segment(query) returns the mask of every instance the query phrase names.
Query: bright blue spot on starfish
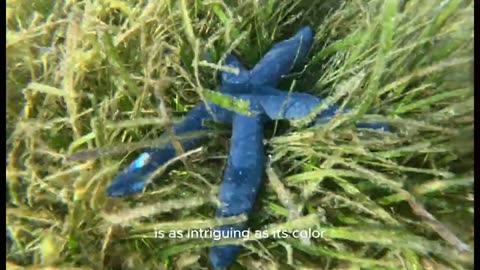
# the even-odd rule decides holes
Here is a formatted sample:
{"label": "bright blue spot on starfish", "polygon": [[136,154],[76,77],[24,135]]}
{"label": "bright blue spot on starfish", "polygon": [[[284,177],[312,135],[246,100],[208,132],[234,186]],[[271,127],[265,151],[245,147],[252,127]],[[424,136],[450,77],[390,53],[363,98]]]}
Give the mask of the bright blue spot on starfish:
{"label": "bright blue spot on starfish", "polygon": [[150,161],[151,157],[151,156],[149,153],[145,152],[146,153],[142,153],[127,169],[127,171],[138,169],[144,166]]}

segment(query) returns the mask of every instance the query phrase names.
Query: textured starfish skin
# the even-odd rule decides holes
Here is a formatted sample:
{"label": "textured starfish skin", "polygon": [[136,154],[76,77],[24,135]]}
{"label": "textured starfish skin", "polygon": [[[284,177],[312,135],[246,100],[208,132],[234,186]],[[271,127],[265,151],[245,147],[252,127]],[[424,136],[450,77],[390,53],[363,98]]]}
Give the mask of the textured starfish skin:
{"label": "textured starfish skin", "polygon": [[[248,116],[242,115],[221,107],[212,103],[207,103],[213,114],[208,112],[204,103],[200,103],[187,113],[183,121],[172,127],[176,135],[209,129],[201,124],[205,120],[214,120],[225,123],[232,123],[232,133],[229,157],[220,187],[219,196],[220,205],[216,212],[216,217],[227,217],[251,212],[264,170],[263,127],[266,121],[285,119],[297,119],[306,116],[317,106],[321,103],[321,99],[315,96],[304,93],[289,93],[275,88],[283,75],[287,74],[295,64],[302,62],[310,47],[313,39],[312,30],[308,27],[304,27],[291,38],[275,44],[257,64],[251,70],[247,70],[232,54],[225,59],[225,65],[237,68],[238,74],[226,72],[221,72],[221,79],[220,92],[249,101],[252,115]],[[141,191],[148,176],[160,166],[176,156],[176,151],[171,143],[160,147],[148,149],[128,167],[114,178],[107,190],[108,196],[121,196]],[[210,251],[210,261],[214,269],[223,269],[229,267],[235,259],[241,247],[236,245],[213,246]],[[317,119],[327,119],[333,117],[340,107],[335,103],[317,115]],[[180,141],[183,149],[188,150],[194,148],[204,138],[198,137]],[[358,123],[357,127],[389,130],[388,126],[382,123]],[[214,228],[218,231],[241,230],[246,229],[246,224],[236,224]]]}
{"label": "textured starfish skin", "polygon": [[[216,217],[227,217],[243,214],[241,213],[249,214],[253,206],[262,178],[264,167],[263,135],[264,117],[260,114],[252,117],[236,114],[233,120],[232,136],[228,162],[224,174],[218,197],[220,204],[216,211]],[[214,269],[220,269],[228,267],[234,260],[240,250],[241,246],[235,245],[224,245],[212,247],[210,251],[210,260]],[[246,225],[242,222],[241,224],[227,225],[215,228],[214,230],[228,232],[234,230],[239,232],[246,229]]]}

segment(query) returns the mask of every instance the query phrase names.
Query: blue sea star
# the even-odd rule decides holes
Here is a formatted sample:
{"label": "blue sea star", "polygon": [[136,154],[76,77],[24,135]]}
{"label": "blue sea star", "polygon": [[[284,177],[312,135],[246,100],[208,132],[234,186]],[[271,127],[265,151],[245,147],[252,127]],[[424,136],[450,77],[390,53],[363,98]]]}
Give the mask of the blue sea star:
{"label": "blue sea star", "polygon": [[[275,88],[283,76],[289,72],[295,65],[303,61],[312,43],[313,37],[311,27],[303,27],[293,37],[275,44],[257,64],[251,70],[247,70],[233,54],[226,57],[225,65],[238,69],[239,73],[227,72],[222,72],[220,89],[221,93],[248,101],[250,114],[244,115],[212,103],[208,102],[209,112],[205,103],[201,102],[188,112],[183,121],[173,126],[173,130],[176,135],[209,129],[203,125],[203,120],[212,120],[225,123],[232,123],[232,134],[228,161],[220,188],[219,197],[220,205],[216,212],[216,217],[226,217],[249,213],[253,206],[258,188],[261,182],[264,167],[263,128],[266,121],[281,119],[298,119],[306,116],[322,101],[318,97],[304,93],[291,93],[279,90]],[[176,151],[172,143],[160,147],[148,149],[128,167],[114,178],[107,190],[108,196],[121,196],[140,191],[144,188],[146,179],[160,166],[176,156]],[[237,245],[213,246],[210,251],[210,260],[214,269],[222,269],[231,265],[240,249]],[[316,118],[332,118],[340,107],[334,104],[318,114]],[[202,137],[180,140],[182,148],[186,150],[194,148]],[[360,127],[389,130],[388,125],[381,123],[361,123],[356,126]],[[215,228],[220,231],[245,229],[245,224],[237,224]]]}

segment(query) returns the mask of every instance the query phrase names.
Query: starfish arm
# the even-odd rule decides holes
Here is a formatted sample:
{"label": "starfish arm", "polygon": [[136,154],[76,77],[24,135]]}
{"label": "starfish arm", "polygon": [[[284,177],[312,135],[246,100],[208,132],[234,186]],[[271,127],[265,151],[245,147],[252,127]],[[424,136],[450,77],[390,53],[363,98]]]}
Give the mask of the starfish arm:
{"label": "starfish arm", "polygon": [[[332,104],[328,109],[321,112],[317,117],[315,121],[315,125],[319,125],[324,124],[330,120],[336,113],[340,108],[341,107],[336,104]],[[359,122],[354,125],[358,128],[362,128],[380,130],[389,131],[393,130],[391,128],[388,124],[380,122],[370,122],[372,123]],[[344,108],[342,113],[346,113],[351,111],[351,108]]]}
{"label": "starfish arm", "polygon": [[[216,213],[216,217],[226,217],[250,213],[254,203],[258,189],[260,185],[264,169],[263,132],[263,119],[261,115],[251,117],[239,114],[235,114],[233,121],[233,126],[229,158],[220,188],[219,197],[220,205],[217,209]],[[235,259],[240,247],[235,245],[213,246],[210,251],[210,260],[215,270],[228,267]],[[234,225],[228,225],[216,228],[215,231],[221,231],[222,235],[227,233],[231,234],[235,229],[238,234],[245,229],[245,224],[238,224]]]}
{"label": "starfish arm", "polygon": [[[107,188],[107,194],[110,196],[122,196],[141,191],[143,190],[145,183],[148,178],[156,169],[164,164],[168,161],[176,156],[176,151],[172,143],[170,143],[159,147],[149,148],[136,159],[123,171],[116,176]],[[185,116],[184,120],[174,125],[173,128],[175,135],[179,135],[187,133],[202,131],[209,128],[203,125],[203,120],[212,120],[213,118],[207,110],[204,103],[199,103]],[[213,104],[209,104],[218,121],[225,122],[231,122],[232,113],[227,110]],[[179,141],[184,151],[192,150],[205,136],[198,136],[198,137],[181,140]],[[164,133],[161,137],[168,137],[169,133]]]}
{"label": "starfish arm", "polygon": [[224,66],[231,68],[236,69],[237,73],[228,70],[222,71],[220,75],[221,79],[221,84],[220,91],[224,93],[248,93],[248,88],[249,72],[233,54],[229,54],[225,59]]}
{"label": "starfish arm", "polygon": [[253,97],[260,103],[263,110],[268,117],[273,120],[277,120],[286,119],[291,120],[300,118],[305,117],[320,103],[320,99],[314,96],[302,93],[290,93],[286,92],[282,95],[270,96],[265,96]]}
{"label": "starfish arm", "polygon": [[[321,99],[315,96],[304,93],[293,93],[283,92],[283,95],[278,94],[274,96],[270,96],[266,95],[262,96],[251,96],[250,99],[254,99],[256,100],[251,102],[258,102],[262,108],[264,113],[272,120],[279,120],[283,119],[292,120],[305,117],[321,103]],[[320,124],[329,120],[339,111],[340,107],[338,104],[330,104],[327,108],[316,115],[316,124]],[[356,128],[378,129],[379,130],[390,131],[391,129],[387,124],[379,122],[366,123],[362,122],[356,124]],[[345,113],[351,110],[350,108],[344,108],[342,113]]]}
{"label": "starfish arm", "polygon": [[277,86],[282,76],[286,74],[297,64],[302,62],[311,46],[313,39],[312,29],[307,26],[301,29],[291,38],[275,44],[255,66],[250,72],[250,83],[253,85],[260,85]]}
{"label": "starfish arm", "polygon": [[[302,118],[307,116],[322,102],[320,98],[306,93],[291,92],[281,91],[274,88],[262,86],[259,90],[255,91],[260,93],[256,95],[248,95],[238,94],[232,95],[250,102],[250,111],[255,112],[264,113],[270,120],[293,120]],[[340,108],[337,104],[332,104],[317,114],[315,124],[321,124],[326,122],[335,115]],[[386,131],[390,131],[390,127],[387,124],[378,122],[372,123],[357,123],[356,128],[382,129]],[[342,113],[346,113],[352,109],[345,108]]]}
{"label": "starfish arm", "polygon": [[270,120],[295,119],[301,118],[306,116],[321,102],[319,98],[305,93],[289,92],[281,91],[274,88],[262,86],[259,91],[258,89],[259,94],[237,94],[231,95],[237,98],[248,101],[250,105],[249,110],[255,114],[265,114]]}

